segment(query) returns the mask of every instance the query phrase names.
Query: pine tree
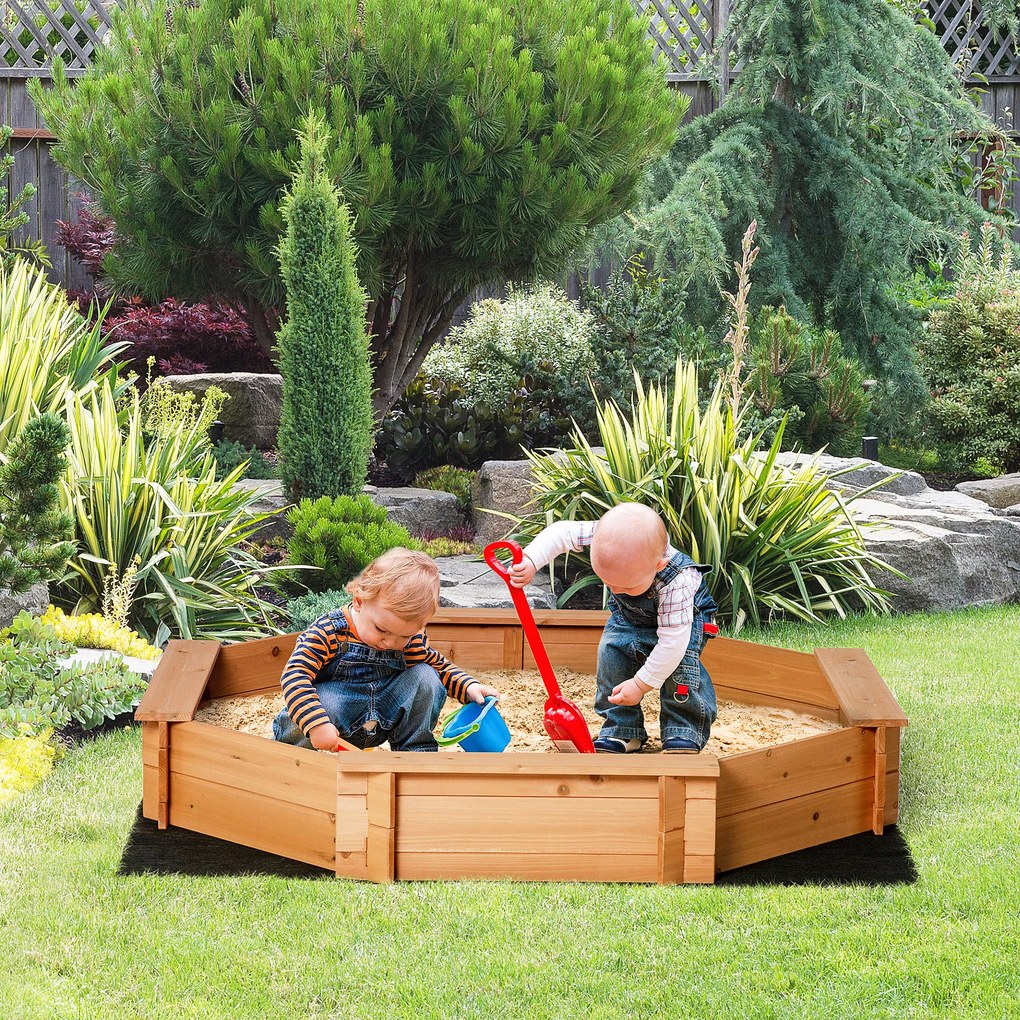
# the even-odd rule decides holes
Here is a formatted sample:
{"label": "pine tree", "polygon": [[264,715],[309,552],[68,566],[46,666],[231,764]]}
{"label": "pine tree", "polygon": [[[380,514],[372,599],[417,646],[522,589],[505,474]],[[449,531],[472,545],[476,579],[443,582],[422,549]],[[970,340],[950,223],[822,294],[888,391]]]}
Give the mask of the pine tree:
{"label": "pine tree", "polygon": [[7,449],[5,462],[0,467],[0,587],[16,594],[23,593],[38,582],[59,576],[74,550],[74,543],[69,540],[73,525],[70,517],[59,509],[57,481],[66,466],[65,450],[70,440],[68,425],[55,415],[48,413],[30,419]]}
{"label": "pine tree", "polygon": [[359,494],[364,484],[372,438],[371,377],[365,318],[365,294],[355,274],[356,249],[351,237],[350,214],[325,171],[328,150],[326,125],[319,119],[310,117],[301,136],[301,164],[280,209],[288,228],[278,253],[287,296],[287,317],[277,336],[283,385],[283,403],[279,433],[280,477],[293,499]]}
{"label": "pine tree", "polygon": [[275,252],[283,227],[279,203],[300,154],[294,132],[309,109],[323,110],[338,140],[329,157],[329,173],[354,213],[359,277],[368,292],[377,411],[386,411],[399,396],[466,296],[479,285],[556,273],[591,227],[627,209],[648,161],[669,150],[684,104],[652,62],[645,27],[628,0],[385,0],[357,3],[352,0],[156,0],[117,11],[108,44],[97,49],[94,65],[71,88],[57,61],[53,90],[32,87],[32,98],[60,140],[52,155],[99,196],[121,239],[106,265],[114,283],[152,298],[218,299],[244,310],[267,350],[271,350],[284,294]]}
{"label": "pine tree", "polygon": [[712,300],[738,255],[744,227],[756,219],[761,253],[754,271],[755,307],[784,305],[797,319],[837,330],[848,348],[891,391],[881,402],[909,407],[926,393],[913,361],[914,312],[894,289],[920,255],[949,249],[958,232],[988,216],[954,179],[954,169],[967,161],[961,135],[996,130],[967,97],[936,37],[883,0],[736,0],[731,23],[740,65],[732,92],[718,110],[683,127],[671,155],[653,168],[633,245],[651,249],[691,279],[691,301]]}

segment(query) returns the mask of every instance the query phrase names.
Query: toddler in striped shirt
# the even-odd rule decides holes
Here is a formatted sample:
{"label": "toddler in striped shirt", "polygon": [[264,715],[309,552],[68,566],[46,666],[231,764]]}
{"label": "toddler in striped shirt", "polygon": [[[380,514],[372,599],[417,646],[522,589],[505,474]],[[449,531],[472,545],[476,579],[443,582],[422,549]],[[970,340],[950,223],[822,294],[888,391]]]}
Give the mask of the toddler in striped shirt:
{"label": "toddler in striped shirt", "polygon": [[327,751],[337,751],[340,738],[363,749],[387,742],[394,751],[438,751],[433,731],[448,695],[461,703],[484,701],[485,697],[499,694],[457,667],[429,644],[424,627],[439,606],[439,571],[434,561],[423,553],[395,547],[371,562],[347,587],[352,603],[321,616],[300,635],[281,677],[285,706],[273,722],[274,740]]}

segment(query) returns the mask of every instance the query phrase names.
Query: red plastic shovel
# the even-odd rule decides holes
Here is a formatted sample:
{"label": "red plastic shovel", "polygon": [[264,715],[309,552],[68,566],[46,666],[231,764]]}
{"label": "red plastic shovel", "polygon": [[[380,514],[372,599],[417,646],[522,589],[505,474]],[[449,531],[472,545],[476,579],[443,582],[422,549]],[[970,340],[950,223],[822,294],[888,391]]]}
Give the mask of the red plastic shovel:
{"label": "red plastic shovel", "polygon": [[577,705],[563,696],[546,652],[524,591],[511,583],[509,571],[497,557],[496,552],[503,549],[510,551],[513,565],[521,562],[523,554],[520,546],[514,542],[506,540],[490,543],[484,550],[485,561],[506,583],[543,681],[549,696],[544,707],[544,726],[557,749],[562,752],[596,753],[586,721]]}

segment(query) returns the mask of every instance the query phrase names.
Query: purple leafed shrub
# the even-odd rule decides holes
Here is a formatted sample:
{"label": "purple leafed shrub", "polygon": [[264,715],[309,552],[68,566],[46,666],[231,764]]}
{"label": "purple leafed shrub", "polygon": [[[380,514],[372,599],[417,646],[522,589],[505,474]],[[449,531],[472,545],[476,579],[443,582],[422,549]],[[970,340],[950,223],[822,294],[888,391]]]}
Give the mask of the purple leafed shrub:
{"label": "purple leafed shrub", "polygon": [[[143,380],[148,374],[147,360],[155,357],[157,373],[162,375],[236,371],[273,372],[276,368],[256,340],[246,320],[231,308],[209,304],[191,304],[172,298],[153,304],[138,297],[123,299],[116,296],[104,322],[114,340],[129,340],[133,346],[125,352],[125,358]],[[90,315],[112,296],[105,283],[102,262],[116,242],[113,222],[88,205],[79,212],[77,223],[59,221],[55,240],[68,251],[72,258],[83,266],[94,281],[93,291],[72,294],[83,314]]]}

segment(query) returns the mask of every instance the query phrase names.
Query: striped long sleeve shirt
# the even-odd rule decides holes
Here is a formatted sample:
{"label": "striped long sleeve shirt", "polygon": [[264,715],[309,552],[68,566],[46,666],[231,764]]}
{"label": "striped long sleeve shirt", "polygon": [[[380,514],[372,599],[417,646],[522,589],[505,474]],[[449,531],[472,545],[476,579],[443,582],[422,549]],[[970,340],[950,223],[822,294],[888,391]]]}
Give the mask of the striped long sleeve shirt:
{"label": "striped long sleeve shirt", "polygon": [[[306,735],[317,726],[330,721],[316,693],[314,682],[320,671],[351,644],[365,646],[350,632],[339,631],[328,614],[318,619],[300,635],[282,674],[281,682],[286,708],[292,719]],[[467,673],[457,667],[429,644],[425,630],[412,637],[402,651],[407,667],[424,662],[435,669],[449,696],[463,703],[467,701],[466,691],[470,684],[477,682]]]}

